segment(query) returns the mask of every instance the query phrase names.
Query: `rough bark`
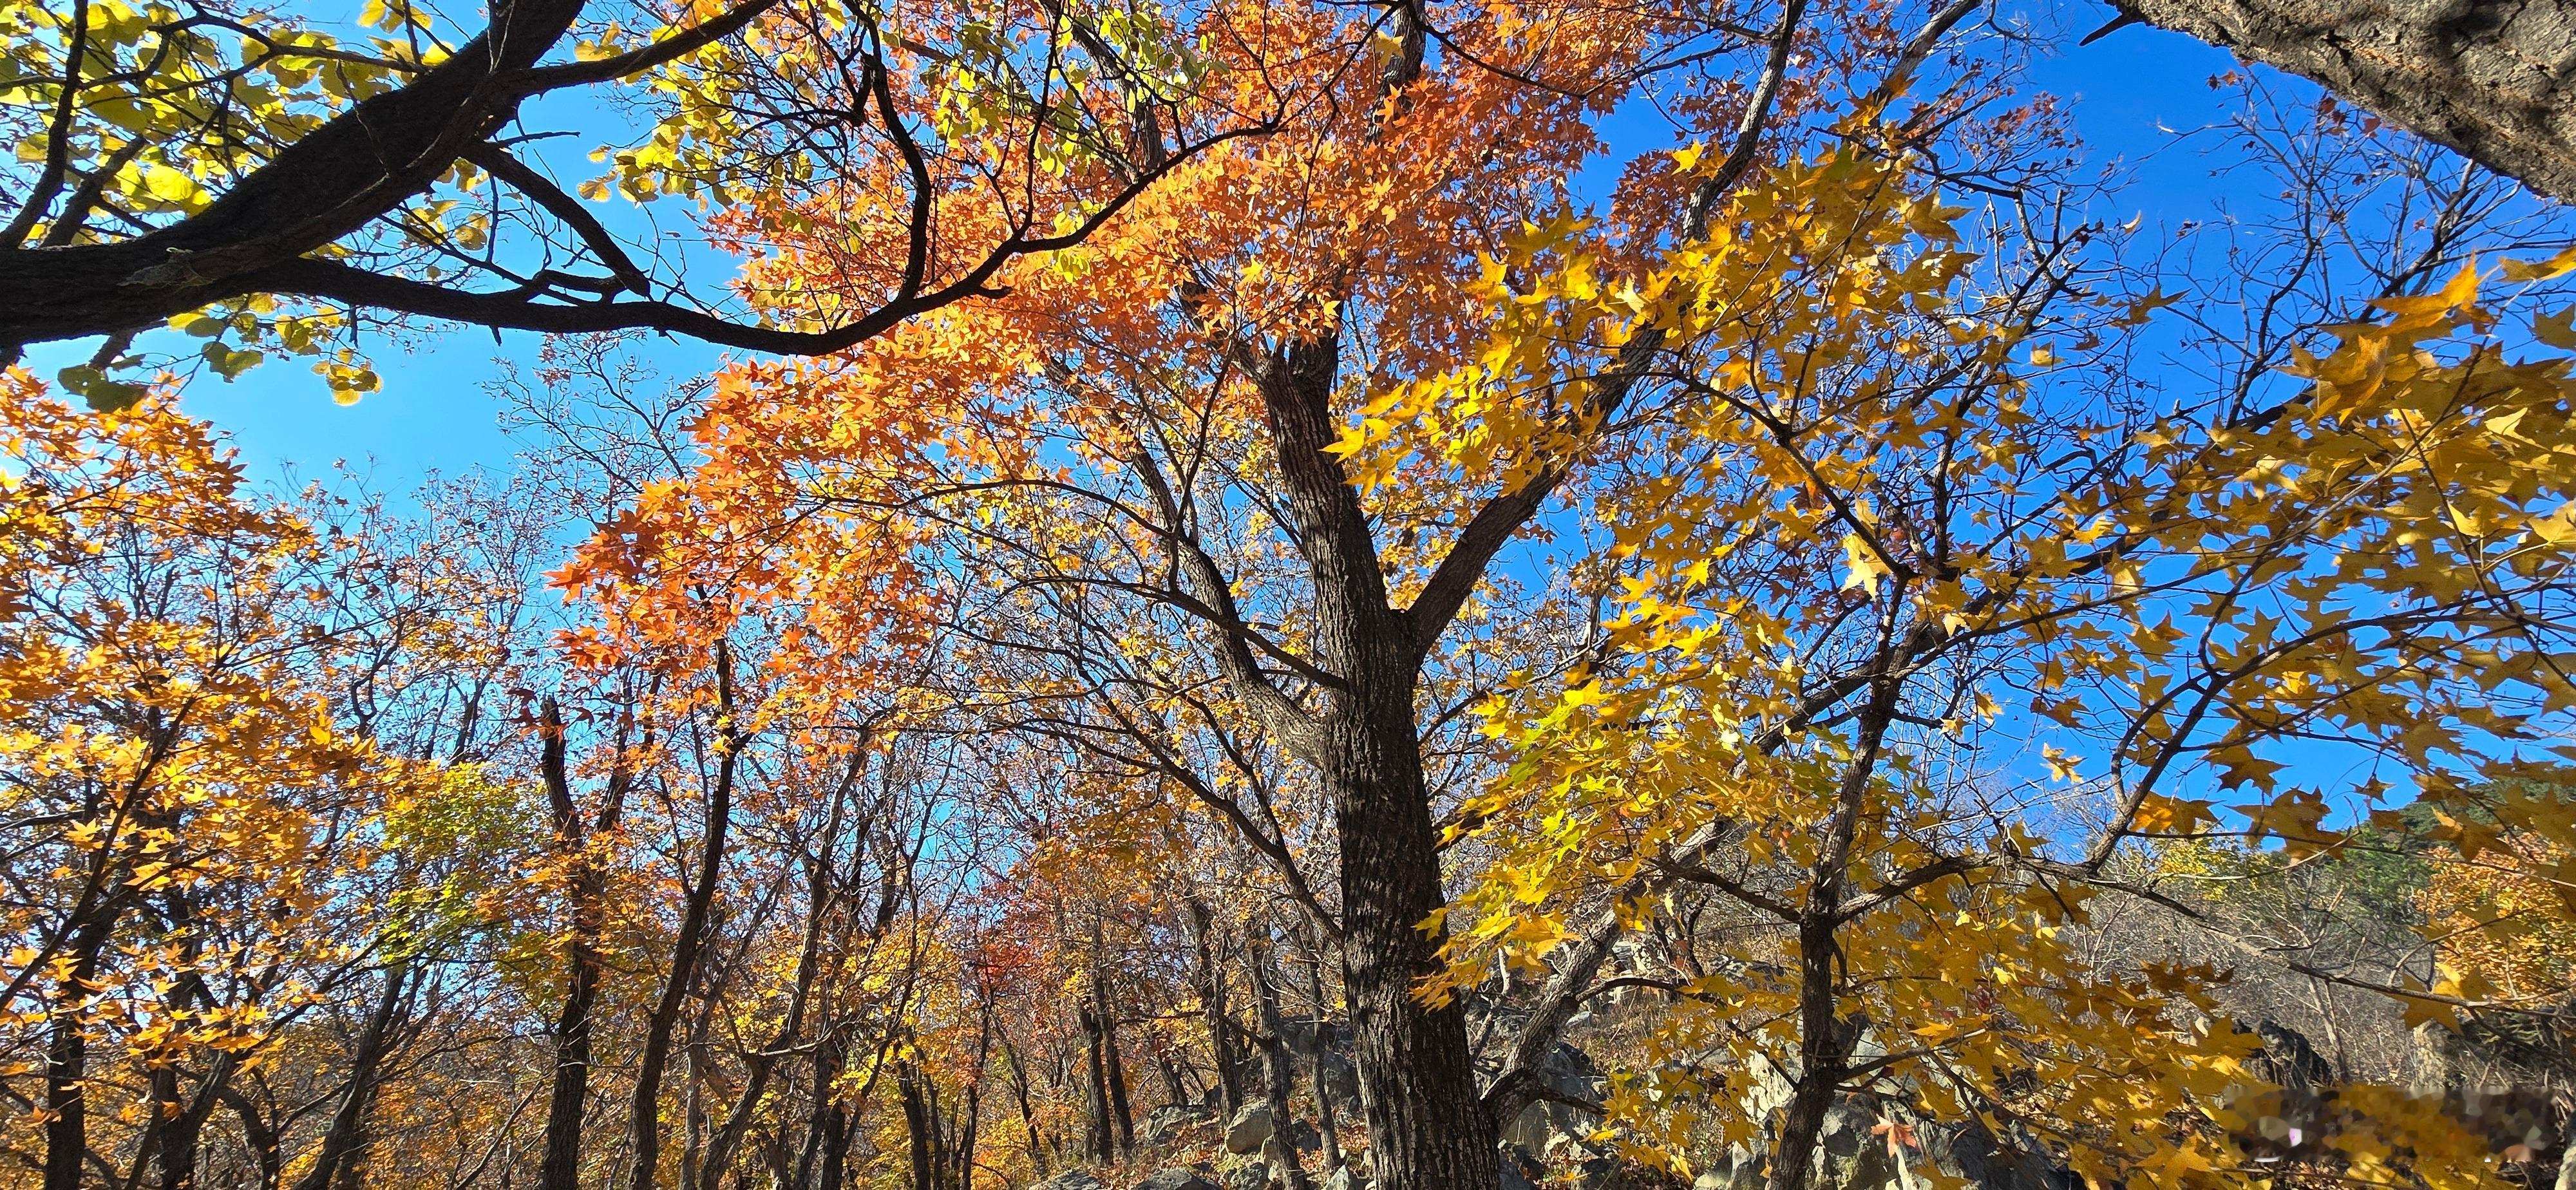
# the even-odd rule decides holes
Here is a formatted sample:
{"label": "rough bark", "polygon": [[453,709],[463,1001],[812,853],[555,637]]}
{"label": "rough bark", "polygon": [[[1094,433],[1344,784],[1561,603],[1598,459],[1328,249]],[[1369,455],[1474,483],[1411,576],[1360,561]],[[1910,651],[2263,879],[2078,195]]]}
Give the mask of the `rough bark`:
{"label": "rough bark", "polygon": [[1104,972],[1096,959],[1091,971],[1091,996],[1100,1027],[1100,1042],[1104,1059],[1103,1070],[1117,1153],[1123,1157],[1134,1149],[1133,1116],[1117,1029],[1117,1016]]}
{"label": "rough bark", "polygon": [[1309,1182],[1294,1140],[1299,1122],[1293,1108],[1294,1067],[1276,991],[1266,972],[1266,954],[1255,952],[1247,964],[1263,1031],[1260,1038],[1267,1095],[1272,1122],[1271,1134],[1260,1150],[1282,1190],[1308,1190]]}
{"label": "rough bark", "polygon": [[1461,1001],[1434,1008],[1413,996],[1416,983],[1439,972],[1443,934],[1418,927],[1445,906],[1438,847],[1420,755],[1415,703],[1422,647],[1411,618],[1391,606],[1365,514],[1341,463],[1325,449],[1339,433],[1330,403],[1338,370],[1338,341],[1328,336],[1271,350],[1255,369],[1288,500],[1314,589],[1314,650],[1337,681],[1309,754],[1332,804],[1341,848],[1342,963],[1376,1183],[1392,1190],[1484,1190],[1497,1182],[1494,1122],[1481,1110]]}
{"label": "rough bark", "polygon": [[1114,1158],[1114,1127],[1111,1121],[1106,1067],[1101,1022],[1093,1004],[1086,1002],[1078,1007],[1078,1024],[1086,1039],[1086,1110],[1088,1121],[1085,1155],[1095,1161],[1106,1163]]}
{"label": "rough bark", "polygon": [[123,898],[112,897],[94,907],[76,931],[70,950],[69,977],[54,1009],[46,1061],[46,1101],[44,1190],[81,1190],[83,1168],[88,1156],[86,1122],[87,1029],[83,1021],[89,997],[87,986],[96,979],[101,957],[114,928]]}
{"label": "rough bark", "polygon": [[2126,16],[2198,38],[2248,59],[2304,76],[2357,105],[2561,201],[2576,201],[2576,0],[2115,0]]}

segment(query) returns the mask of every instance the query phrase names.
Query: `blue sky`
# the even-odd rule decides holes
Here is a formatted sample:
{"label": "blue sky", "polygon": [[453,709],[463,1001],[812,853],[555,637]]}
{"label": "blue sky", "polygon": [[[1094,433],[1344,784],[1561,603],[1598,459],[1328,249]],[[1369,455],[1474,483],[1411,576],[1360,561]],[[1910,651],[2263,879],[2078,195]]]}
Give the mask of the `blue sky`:
{"label": "blue sky", "polygon": [[[387,344],[372,352],[385,386],[352,407],[335,406],[320,379],[298,361],[272,361],[228,385],[209,377],[190,387],[185,405],[230,432],[257,480],[315,476],[344,461],[370,474],[381,492],[408,492],[434,471],[509,470],[516,447],[498,426],[499,403],[484,387],[507,370],[533,362],[541,340],[532,333],[447,329],[422,336],[411,351]],[[2035,69],[2035,84],[2067,100],[2094,162],[2121,160],[2138,167],[2122,201],[2157,222],[2205,216],[2217,189],[2206,164],[2190,151],[2168,151],[2174,130],[2198,127],[2224,114],[2224,105],[2205,80],[2232,67],[2231,56],[2184,37],[2143,27],[2128,28],[2090,46],[2074,47],[2073,38],[2109,19],[2109,8],[2086,4],[2043,21],[2074,32],[2044,37],[2062,48]],[[722,357],[720,351],[697,344],[658,341],[646,348],[666,376],[700,372]],[[90,345],[57,345],[30,353],[39,374],[86,357]],[[590,145],[553,142],[558,176],[583,177],[591,167],[580,155]],[[695,260],[702,287],[721,278],[723,261]],[[530,127],[597,127],[592,120],[552,121],[537,111]]]}

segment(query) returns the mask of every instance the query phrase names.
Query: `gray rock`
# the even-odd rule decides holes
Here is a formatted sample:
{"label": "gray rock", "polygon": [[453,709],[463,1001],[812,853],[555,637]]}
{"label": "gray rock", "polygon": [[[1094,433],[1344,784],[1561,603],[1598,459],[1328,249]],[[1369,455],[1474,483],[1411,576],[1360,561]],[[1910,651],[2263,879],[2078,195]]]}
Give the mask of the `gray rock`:
{"label": "gray rock", "polygon": [[1500,1146],[1498,1190],[1538,1190],[1537,1184],[1530,1172],[1526,1170],[1520,1153],[1509,1146]]}
{"label": "gray rock", "polygon": [[1325,1089],[1338,1103],[1346,1105],[1346,1112],[1355,1112],[1359,1101],[1358,1073],[1354,1062],[1340,1054],[1328,1051],[1322,1055],[1323,1079]]}
{"label": "gray rock", "polygon": [[1165,1145],[1186,1129],[1214,1118],[1211,1111],[1194,1105],[1184,1104],[1166,1104],[1151,1110],[1138,1132],[1140,1141],[1150,1146]]}
{"label": "gray rock", "polygon": [[1225,1190],[1264,1190],[1269,1181],[1269,1170],[1266,1164],[1257,1160],[1236,1162],[1219,1166],[1219,1179]]}
{"label": "gray rock", "polygon": [[1545,1154],[1558,1134],[1547,1103],[1532,1103],[1523,1109],[1501,1133],[1499,1140],[1533,1154]]}
{"label": "gray rock", "polygon": [[1348,1165],[1335,1168],[1322,1184],[1321,1190],[1365,1190],[1367,1183],[1354,1174]]}
{"label": "gray rock", "polygon": [[1218,1185],[1201,1174],[1198,1170],[1185,1167],[1175,1167],[1161,1170],[1139,1182],[1135,1190],[1221,1190]]}
{"label": "gray rock", "polygon": [[1105,1185],[1089,1171],[1079,1168],[1066,1171],[1036,1185],[1032,1190],[1106,1190]]}
{"label": "gray rock", "polygon": [[1237,1154],[1247,1154],[1257,1152],[1276,1130],[1271,1106],[1265,1098],[1247,1101],[1227,1125],[1224,1142],[1227,1151]]}

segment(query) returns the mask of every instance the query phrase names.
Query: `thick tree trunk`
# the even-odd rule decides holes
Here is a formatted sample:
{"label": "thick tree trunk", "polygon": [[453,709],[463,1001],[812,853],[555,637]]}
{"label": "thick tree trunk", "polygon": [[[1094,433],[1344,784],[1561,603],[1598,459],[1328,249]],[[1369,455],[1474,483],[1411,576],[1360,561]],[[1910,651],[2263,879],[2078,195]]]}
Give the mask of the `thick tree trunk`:
{"label": "thick tree trunk", "polygon": [[[1441,937],[1418,927],[1444,906],[1435,835],[1424,792],[1408,697],[1403,718],[1385,717],[1377,734],[1352,730],[1359,725],[1334,724],[1336,750],[1348,761],[1326,777],[1337,808],[1342,852],[1343,976],[1350,1007],[1374,1181],[1390,1190],[1484,1190],[1497,1182],[1494,1122],[1481,1110],[1461,1000],[1436,1009],[1414,997],[1416,983],[1438,972]],[[1400,727],[1401,743],[1385,737]]]}
{"label": "thick tree trunk", "polygon": [[1314,651],[1340,682],[1302,748],[1332,801],[1341,851],[1342,962],[1375,1182],[1386,1190],[1490,1190],[1498,1181],[1495,1124],[1481,1108],[1461,1001],[1436,1009],[1414,998],[1418,982],[1443,970],[1438,954],[1446,934],[1420,927],[1445,906],[1437,838],[1421,763],[1415,701],[1424,646],[1412,614],[1391,607],[1366,514],[1339,460],[1327,451],[1340,432],[1331,407],[1338,376],[1338,341],[1329,336],[1280,346],[1258,361],[1256,373],[1291,512],[1314,587]]}
{"label": "thick tree trunk", "polygon": [[2352,103],[2563,201],[2576,201],[2576,0],[2148,0],[2114,0],[2129,16],[2227,48],[2241,57],[2307,77]]}

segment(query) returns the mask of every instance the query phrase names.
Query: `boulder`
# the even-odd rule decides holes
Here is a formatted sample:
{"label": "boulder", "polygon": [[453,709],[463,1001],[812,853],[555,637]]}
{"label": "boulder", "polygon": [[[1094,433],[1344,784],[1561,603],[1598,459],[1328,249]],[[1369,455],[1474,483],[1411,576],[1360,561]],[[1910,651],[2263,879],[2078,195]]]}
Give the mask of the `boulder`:
{"label": "boulder", "polygon": [[1322,1077],[1325,1090],[1340,1104],[1347,1105],[1346,1112],[1355,1114],[1360,1097],[1357,1068],[1349,1058],[1328,1050],[1321,1056]]}
{"label": "boulder", "polygon": [[1213,1118],[1213,1112],[1191,1104],[1165,1104],[1150,1111],[1138,1132],[1139,1138],[1145,1145],[1158,1146],[1166,1144],[1184,1130]]}
{"label": "boulder", "polygon": [[1185,1167],[1175,1167],[1162,1170],[1147,1177],[1137,1184],[1135,1190],[1220,1190],[1219,1186],[1196,1169]]}
{"label": "boulder", "polygon": [[1540,1190],[1531,1170],[1527,1168],[1523,1155],[1517,1150],[1506,1144],[1499,1147],[1499,1169],[1498,1190]]}
{"label": "boulder", "polygon": [[1057,1175],[1034,1186],[1031,1190],[1106,1190],[1105,1185],[1095,1176],[1087,1170],[1076,1168]]}
{"label": "boulder", "polygon": [[1263,1190],[1269,1184],[1269,1170],[1267,1164],[1257,1160],[1236,1162],[1220,1166],[1218,1176],[1225,1190]]}
{"label": "boulder", "polygon": [[1366,1182],[1355,1175],[1348,1165],[1337,1166],[1322,1183],[1321,1190],[1366,1190]]}
{"label": "boulder", "polygon": [[1230,1153],[1247,1154],[1257,1152],[1272,1135],[1275,1129],[1272,1109],[1266,1098],[1247,1101],[1227,1125],[1224,1140],[1225,1147]]}
{"label": "boulder", "polygon": [[2311,1093],[2332,1083],[2334,1079],[2332,1068],[2303,1034],[2266,1018],[2253,1029],[2262,1042],[2252,1064],[2254,1072],[2272,1083],[2297,1093]]}

